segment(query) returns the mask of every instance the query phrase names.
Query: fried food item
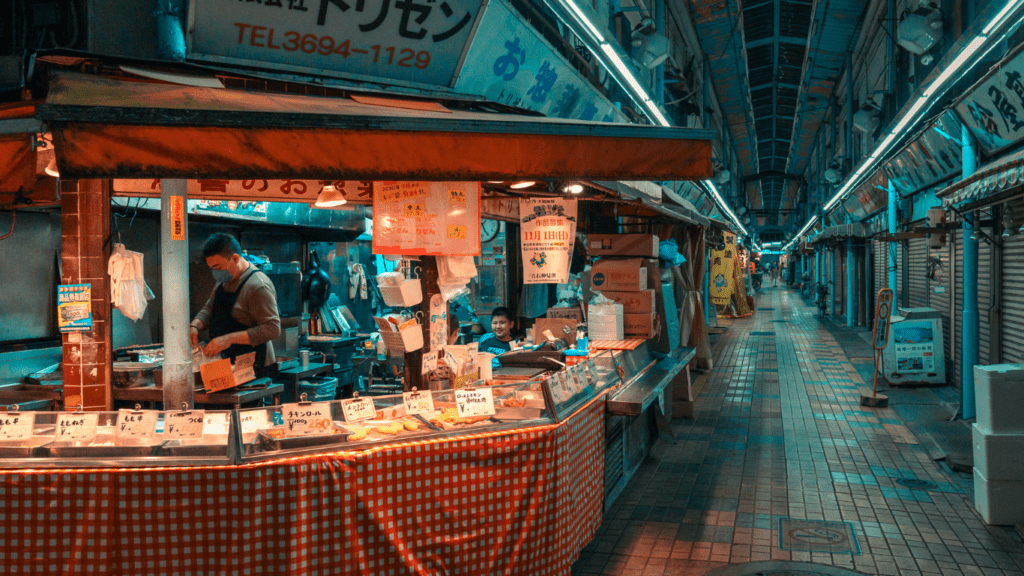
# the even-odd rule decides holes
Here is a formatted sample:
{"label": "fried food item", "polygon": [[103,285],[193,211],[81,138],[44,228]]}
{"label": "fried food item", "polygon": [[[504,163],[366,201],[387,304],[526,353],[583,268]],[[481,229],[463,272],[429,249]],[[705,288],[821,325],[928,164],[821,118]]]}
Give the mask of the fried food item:
{"label": "fried food item", "polygon": [[285,437],[285,429],[268,429],[264,432],[272,438],[280,439]]}
{"label": "fried food item", "polygon": [[405,429],[411,431],[416,431],[419,426],[419,422],[412,418],[406,418],[402,421]]}
{"label": "fried food item", "polygon": [[353,442],[362,440],[366,438],[369,434],[369,430],[362,426],[352,426],[351,428],[352,434],[348,437],[348,441]]}
{"label": "fried food item", "polygon": [[404,429],[404,425],[400,421],[396,421],[386,425],[378,427],[377,430],[378,432],[383,434],[392,435],[396,434],[400,432]]}
{"label": "fried food item", "polygon": [[527,401],[518,399],[514,397],[509,397],[502,401],[502,406],[512,408],[525,407]]}

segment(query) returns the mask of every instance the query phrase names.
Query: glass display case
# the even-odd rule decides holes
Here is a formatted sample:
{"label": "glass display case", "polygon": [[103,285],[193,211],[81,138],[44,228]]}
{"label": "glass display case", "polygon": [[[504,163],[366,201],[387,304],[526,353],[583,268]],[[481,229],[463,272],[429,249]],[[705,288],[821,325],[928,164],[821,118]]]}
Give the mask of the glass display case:
{"label": "glass display case", "polygon": [[190,410],[177,411],[127,410],[112,412],[8,412],[0,414],[0,466],[7,468],[108,467],[162,466],[228,464],[235,461],[231,411]]}
{"label": "glass display case", "polygon": [[238,431],[236,451],[242,461],[254,461],[322,452],[358,450],[413,440],[422,440],[485,431],[511,429],[554,422],[541,382],[487,385],[478,380],[475,386],[454,390],[415,391],[384,396],[365,396],[326,402],[300,402],[275,406],[238,410]]}

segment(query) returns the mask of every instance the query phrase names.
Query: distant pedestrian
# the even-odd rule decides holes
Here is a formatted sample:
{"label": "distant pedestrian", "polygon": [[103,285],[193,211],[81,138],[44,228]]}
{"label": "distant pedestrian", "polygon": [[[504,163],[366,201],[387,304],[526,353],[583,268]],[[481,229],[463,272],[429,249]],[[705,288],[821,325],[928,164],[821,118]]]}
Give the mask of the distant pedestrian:
{"label": "distant pedestrian", "polygon": [[773,264],[772,267],[771,271],[772,279],[772,287],[777,287],[778,275],[778,266]]}

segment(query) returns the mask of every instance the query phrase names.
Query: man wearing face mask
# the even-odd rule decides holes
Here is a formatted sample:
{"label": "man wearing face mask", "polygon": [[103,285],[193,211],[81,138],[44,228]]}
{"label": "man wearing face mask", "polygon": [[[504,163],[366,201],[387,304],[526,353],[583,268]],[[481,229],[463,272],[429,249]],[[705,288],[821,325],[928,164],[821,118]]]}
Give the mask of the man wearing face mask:
{"label": "man wearing face mask", "polygon": [[232,359],[249,352],[256,352],[254,368],[257,376],[262,377],[268,367],[276,362],[272,342],[280,333],[280,321],[276,299],[276,291],[270,279],[242,256],[239,242],[229,234],[215,233],[208,238],[204,246],[203,255],[218,283],[207,302],[190,324],[190,337],[193,348],[198,346],[200,330],[207,328],[211,339],[202,351],[210,359],[222,353]]}

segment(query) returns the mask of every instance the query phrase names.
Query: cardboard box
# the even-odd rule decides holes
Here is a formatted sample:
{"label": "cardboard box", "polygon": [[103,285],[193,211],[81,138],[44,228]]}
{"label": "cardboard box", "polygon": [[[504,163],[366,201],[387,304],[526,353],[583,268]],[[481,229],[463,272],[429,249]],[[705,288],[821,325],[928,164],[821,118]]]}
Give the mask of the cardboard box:
{"label": "cardboard box", "polygon": [[602,258],[593,264],[589,275],[590,281],[590,289],[596,291],[610,290],[615,291],[639,291],[648,289],[648,278],[647,269],[640,258],[619,259]]}
{"label": "cardboard box", "polygon": [[579,323],[583,322],[584,315],[582,310],[579,305],[575,305],[568,307],[557,307],[549,308],[546,315],[547,317],[552,319],[556,318],[569,319],[573,320]]}
{"label": "cardboard box", "polygon": [[655,290],[642,290],[634,292],[608,291],[600,292],[607,298],[623,305],[624,314],[649,314],[655,311]]}
{"label": "cardboard box", "polygon": [[232,388],[255,379],[254,367],[255,359],[255,351],[237,357],[233,366],[230,359],[212,360],[200,366],[200,372],[205,390],[209,393]]}
{"label": "cardboard box", "polygon": [[592,256],[632,256],[659,257],[659,238],[652,234],[588,234],[587,253]]}
{"label": "cardboard box", "polygon": [[[549,330],[556,339],[563,339],[570,344],[576,343],[576,327],[578,323],[576,320],[569,318],[537,318],[532,327],[534,344],[540,344],[548,341],[544,332]],[[562,329],[568,327],[568,334]]]}
{"label": "cardboard box", "polygon": [[653,312],[645,314],[623,314],[623,331],[626,338],[643,338],[647,339],[655,336],[656,330],[655,316]]}

